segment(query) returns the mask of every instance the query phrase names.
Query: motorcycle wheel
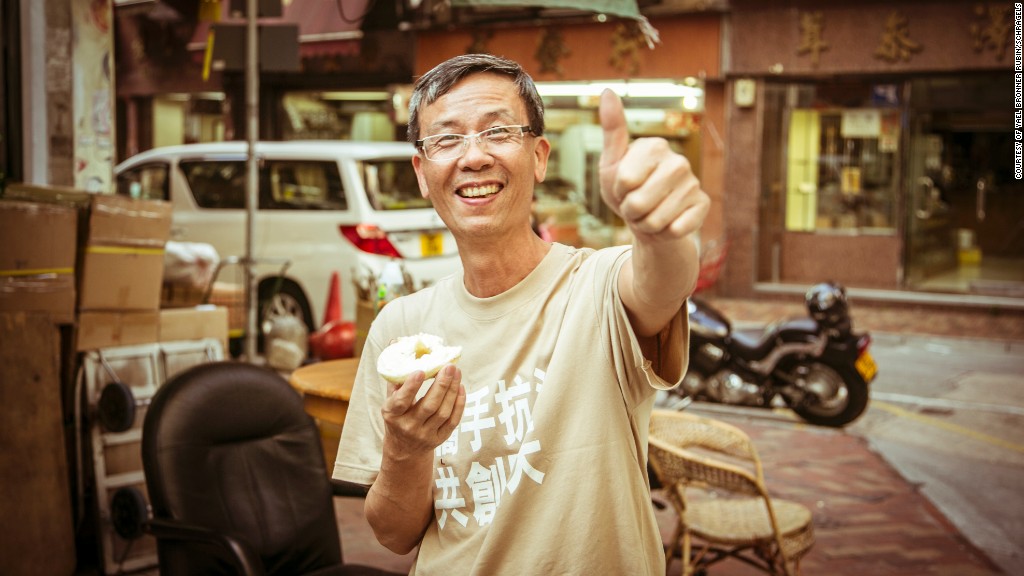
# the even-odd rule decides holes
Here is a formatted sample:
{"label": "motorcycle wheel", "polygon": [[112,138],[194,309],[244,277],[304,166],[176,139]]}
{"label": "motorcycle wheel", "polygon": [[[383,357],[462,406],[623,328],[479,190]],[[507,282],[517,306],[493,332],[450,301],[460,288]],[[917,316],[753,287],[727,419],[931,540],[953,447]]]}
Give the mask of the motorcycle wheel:
{"label": "motorcycle wheel", "polygon": [[798,415],[811,424],[833,427],[842,427],[856,420],[866,409],[868,401],[868,385],[852,366],[840,365],[819,359],[811,363],[798,365],[795,370],[795,380],[804,393],[802,400],[790,406]]}

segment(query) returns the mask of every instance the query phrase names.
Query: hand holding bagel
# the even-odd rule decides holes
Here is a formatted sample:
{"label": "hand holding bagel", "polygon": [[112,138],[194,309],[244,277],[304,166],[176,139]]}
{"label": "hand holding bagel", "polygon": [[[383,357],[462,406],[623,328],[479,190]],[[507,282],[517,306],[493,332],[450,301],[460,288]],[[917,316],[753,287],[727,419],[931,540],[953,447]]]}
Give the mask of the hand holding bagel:
{"label": "hand holding bagel", "polygon": [[[445,346],[441,338],[426,334],[418,334],[397,339],[378,356],[377,371],[389,384],[388,396],[382,408],[387,437],[397,448],[408,455],[432,450],[448,438],[460,422],[465,404],[465,392],[461,385],[461,371],[454,365],[461,353],[461,347]],[[432,376],[435,381],[421,394],[423,383]]]}

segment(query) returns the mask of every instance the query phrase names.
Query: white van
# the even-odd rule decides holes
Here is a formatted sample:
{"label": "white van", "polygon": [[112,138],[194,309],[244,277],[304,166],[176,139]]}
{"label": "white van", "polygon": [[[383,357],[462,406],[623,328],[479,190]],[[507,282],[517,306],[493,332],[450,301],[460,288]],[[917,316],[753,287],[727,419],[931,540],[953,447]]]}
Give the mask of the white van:
{"label": "white van", "polygon": [[[253,244],[262,313],[271,297],[270,315],[287,314],[301,318],[311,332],[319,329],[333,271],[341,276],[343,319],[355,322],[356,294],[352,276],[378,276],[386,263],[397,258],[418,290],[461,267],[454,239],[428,200],[421,197],[410,158],[416,153],[412,144],[397,142],[313,141],[257,142],[260,180]],[[211,243],[221,258],[245,255],[246,223],[247,142],[219,142],[157,148],[135,155],[115,167],[118,194],[169,201],[173,204],[172,241]],[[291,261],[279,290],[274,293],[283,260]]]}

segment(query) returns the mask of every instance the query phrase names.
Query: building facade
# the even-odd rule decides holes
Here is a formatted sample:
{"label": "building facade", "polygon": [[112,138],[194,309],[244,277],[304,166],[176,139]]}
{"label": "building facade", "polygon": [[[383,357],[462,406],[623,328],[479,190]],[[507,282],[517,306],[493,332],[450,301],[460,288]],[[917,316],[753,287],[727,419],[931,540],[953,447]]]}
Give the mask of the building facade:
{"label": "building facade", "polygon": [[1011,3],[947,2],[765,2],[733,0],[729,17],[727,101],[730,146],[726,174],[726,227],[730,251],[719,289],[725,294],[737,296],[796,293],[814,282],[833,279],[867,298],[969,307],[1017,309],[1024,307],[1024,187],[1013,173],[1013,8]]}

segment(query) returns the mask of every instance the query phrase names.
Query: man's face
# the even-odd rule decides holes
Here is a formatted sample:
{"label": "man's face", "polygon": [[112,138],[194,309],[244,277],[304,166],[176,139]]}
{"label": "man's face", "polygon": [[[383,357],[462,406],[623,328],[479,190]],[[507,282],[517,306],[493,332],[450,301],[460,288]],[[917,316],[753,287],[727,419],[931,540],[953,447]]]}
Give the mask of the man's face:
{"label": "man's face", "polygon": [[[438,213],[456,236],[500,236],[521,227],[530,228],[529,219],[534,185],[544,179],[550,146],[545,138],[524,134],[522,148],[500,153],[482,146],[473,138],[464,155],[457,159],[437,161],[427,160],[420,152],[413,160],[422,196],[430,198]],[[528,115],[513,82],[507,76],[490,73],[477,73],[463,79],[446,94],[420,111],[420,138],[441,134],[472,134],[499,126],[528,125]]]}

